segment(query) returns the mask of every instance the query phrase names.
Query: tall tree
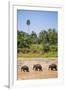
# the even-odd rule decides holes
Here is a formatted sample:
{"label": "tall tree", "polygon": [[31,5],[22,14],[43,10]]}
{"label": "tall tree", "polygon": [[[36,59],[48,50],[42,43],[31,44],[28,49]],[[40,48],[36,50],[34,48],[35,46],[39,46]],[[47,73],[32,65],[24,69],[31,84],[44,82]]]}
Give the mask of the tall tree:
{"label": "tall tree", "polygon": [[57,42],[58,38],[57,40],[58,36],[57,31],[54,29],[49,29],[48,31],[49,43],[52,44],[57,44]]}
{"label": "tall tree", "polygon": [[30,31],[29,28],[30,22],[29,18],[26,23],[28,27],[28,31]]}
{"label": "tall tree", "polygon": [[40,43],[42,43],[47,44],[49,41],[47,31],[44,30],[39,33],[39,37]]}
{"label": "tall tree", "polygon": [[33,31],[32,30],[31,36],[31,40],[33,44],[36,44],[37,42],[37,34]]}

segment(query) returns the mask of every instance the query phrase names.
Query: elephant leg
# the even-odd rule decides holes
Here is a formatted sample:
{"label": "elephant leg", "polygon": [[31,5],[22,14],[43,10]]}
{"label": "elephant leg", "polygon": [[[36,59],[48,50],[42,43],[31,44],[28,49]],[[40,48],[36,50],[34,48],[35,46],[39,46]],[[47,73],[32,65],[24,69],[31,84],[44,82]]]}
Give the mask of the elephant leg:
{"label": "elephant leg", "polygon": [[29,72],[29,70],[26,71]]}
{"label": "elephant leg", "polygon": [[57,71],[57,68],[54,69]]}
{"label": "elephant leg", "polygon": [[42,71],[42,68],[40,68],[40,71]]}
{"label": "elephant leg", "polygon": [[34,71],[36,71],[36,68],[34,68]]}
{"label": "elephant leg", "polygon": [[53,70],[52,66],[51,69],[52,70]]}
{"label": "elephant leg", "polygon": [[25,72],[24,68],[22,71]]}
{"label": "elephant leg", "polygon": [[44,71],[42,69],[41,67],[41,71]]}

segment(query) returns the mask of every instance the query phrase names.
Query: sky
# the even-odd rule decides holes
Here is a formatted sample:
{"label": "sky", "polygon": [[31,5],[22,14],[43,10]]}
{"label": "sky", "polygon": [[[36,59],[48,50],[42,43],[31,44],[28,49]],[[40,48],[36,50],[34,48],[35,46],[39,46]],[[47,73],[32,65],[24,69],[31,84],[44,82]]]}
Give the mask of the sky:
{"label": "sky", "polygon": [[[58,12],[54,11],[39,11],[25,10],[17,10],[17,30],[23,31],[29,33],[31,33],[33,31],[37,33],[37,35],[40,31],[44,30],[48,31],[47,30],[50,28],[54,29],[53,28],[57,30],[58,30]],[[26,23],[26,22],[29,18],[30,22],[29,29],[28,31],[28,27]]]}

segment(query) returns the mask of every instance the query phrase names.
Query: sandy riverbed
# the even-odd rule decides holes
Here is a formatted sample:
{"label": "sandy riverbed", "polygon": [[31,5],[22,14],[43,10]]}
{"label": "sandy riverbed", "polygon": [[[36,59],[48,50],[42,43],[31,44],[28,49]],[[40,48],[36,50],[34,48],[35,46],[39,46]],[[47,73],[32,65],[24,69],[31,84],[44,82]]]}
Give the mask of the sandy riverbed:
{"label": "sandy riverbed", "polygon": [[[53,78],[57,78],[58,76],[58,71],[54,71],[48,70],[48,66],[53,63],[57,65],[58,65],[58,61],[57,58],[18,58],[17,63],[17,79],[20,80],[33,79],[44,79]],[[43,71],[34,71],[33,69],[33,65],[36,64],[41,64],[42,66]],[[29,68],[29,72],[24,72],[22,71],[21,73],[21,66],[24,66],[22,65],[27,65]]]}

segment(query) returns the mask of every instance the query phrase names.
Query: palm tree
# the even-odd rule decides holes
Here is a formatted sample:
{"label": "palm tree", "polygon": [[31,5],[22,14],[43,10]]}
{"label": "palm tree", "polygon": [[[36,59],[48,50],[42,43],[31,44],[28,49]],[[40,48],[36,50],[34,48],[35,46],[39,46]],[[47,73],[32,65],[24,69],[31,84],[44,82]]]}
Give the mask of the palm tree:
{"label": "palm tree", "polygon": [[29,30],[30,20],[28,19],[26,23],[28,27],[28,32]]}

